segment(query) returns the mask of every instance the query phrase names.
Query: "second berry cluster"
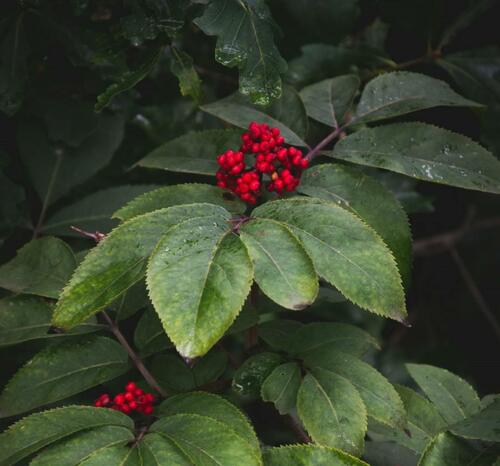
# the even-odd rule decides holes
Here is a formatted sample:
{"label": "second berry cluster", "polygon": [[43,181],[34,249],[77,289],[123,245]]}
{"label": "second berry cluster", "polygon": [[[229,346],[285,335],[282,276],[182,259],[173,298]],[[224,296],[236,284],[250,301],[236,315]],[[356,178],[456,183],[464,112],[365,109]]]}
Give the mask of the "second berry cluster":
{"label": "second berry cluster", "polygon": [[[262,191],[263,186],[270,192],[284,193],[294,191],[300,182],[300,178],[303,170],[308,167],[309,161],[303,156],[302,152],[294,147],[284,147],[285,139],[281,136],[279,128],[271,127],[263,123],[252,122],[245,133],[241,136],[242,144],[239,151],[228,150],[217,157],[217,161],[220,167],[216,174],[217,186],[229,189],[239,196],[242,200],[251,204],[255,204]],[[253,157],[249,162],[248,157]]]}
{"label": "second berry cluster", "polygon": [[119,393],[112,398],[111,398],[109,394],[103,394],[95,401],[94,406],[99,407],[108,407],[122,412],[127,414],[134,411],[147,415],[153,413],[153,403],[155,399],[154,395],[150,393],[146,393],[133,382],[129,382],[125,387],[125,393]]}

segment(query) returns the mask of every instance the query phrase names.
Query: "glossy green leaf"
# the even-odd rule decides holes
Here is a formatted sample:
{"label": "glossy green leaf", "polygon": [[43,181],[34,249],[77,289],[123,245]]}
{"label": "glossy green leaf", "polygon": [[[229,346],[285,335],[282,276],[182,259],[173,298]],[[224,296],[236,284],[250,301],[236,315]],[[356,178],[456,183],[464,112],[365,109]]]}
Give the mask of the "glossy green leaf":
{"label": "glossy green leaf", "polygon": [[255,280],[264,294],[283,307],[294,310],[301,310],[313,303],[318,293],[318,279],[312,262],[300,242],[287,227],[282,223],[266,219],[256,219],[245,223],[240,229],[240,237],[245,244],[254,265],[255,275]]}
{"label": "glossy green leaf", "polygon": [[133,420],[124,414],[114,410],[81,406],[69,406],[34,414],[22,419],[11,426],[0,435],[0,465],[5,466],[16,464],[24,458],[36,452],[42,448],[80,431],[103,426],[120,426],[132,430],[134,426]]}
{"label": "glossy green leaf", "polygon": [[[86,181],[109,163],[113,155],[122,142],[124,134],[124,116],[120,114],[104,114],[99,116],[94,130],[76,147],[51,141],[48,136],[46,128],[40,123],[34,120],[22,120],[18,127],[18,143],[20,157],[32,182],[34,188],[45,205],[49,205],[62,197],[75,187]],[[67,118],[74,117],[70,112]]]}
{"label": "glossy green leaf", "polygon": [[455,186],[463,188],[496,193],[500,193],[500,163],[484,148],[467,137],[447,130],[423,123],[401,123],[360,130],[340,141],[331,155],[336,158],[359,164],[382,168],[426,181]]}
{"label": "glossy green leaf", "polygon": [[282,88],[281,74],[285,72],[287,67],[286,62],[281,56],[274,42],[274,23],[266,3],[262,0],[243,0],[236,2],[225,0],[212,0],[201,17],[197,18],[194,22],[206,35],[217,36],[215,57],[218,62],[229,67],[237,66],[240,72],[239,88],[241,93],[250,96],[253,102],[262,105],[267,105],[274,99],[280,97]]}
{"label": "glossy green leaf", "polygon": [[194,464],[186,454],[181,450],[180,450],[175,442],[165,436],[155,433],[148,433],[140,443],[139,448],[142,464],[138,463],[142,466],[161,466],[165,465],[186,466],[191,466]]}
{"label": "glossy green leaf", "polygon": [[443,81],[418,73],[399,71],[380,75],[369,82],[363,90],[354,119],[355,123],[380,120],[434,107],[442,106],[459,107],[478,107],[482,105],[462,97],[450,88],[448,84]]}
{"label": "glossy green leaf", "polygon": [[147,283],[151,299],[167,333],[179,352],[186,357],[194,357],[203,355],[220,339],[239,313],[249,292],[253,276],[253,268],[245,247],[239,238],[231,232],[228,222],[228,215],[188,220],[169,230],[161,239],[150,258],[147,273]]}
{"label": "glossy green leaf", "polygon": [[145,280],[141,280],[131,287],[125,292],[109,307],[116,312],[116,320],[126,320],[132,316],[141,309],[145,309],[150,303],[146,287]]}
{"label": "glossy green leaf", "polygon": [[291,340],[295,332],[303,326],[303,323],[297,321],[284,319],[276,319],[274,320],[265,322],[259,325],[258,330],[259,337],[268,345],[275,350],[289,351],[291,348]]}
{"label": "glossy green leaf", "polygon": [[254,210],[253,215],[262,218],[269,218],[286,223],[301,241],[312,260],[317,273],[334,286],[349,299],[359,306],[381,315],[402,321],[406,314],[403,289],[395,261],[391,253],[379,236],[356,216],[335,204],[315,199],[292,199],[281,201],[269,202]]}
{"label": "glossy green leaf", "polygon": [[258,453],[260,449],[259,442],[253,429],[246,416],[231,403],[222,397],[212,394],[204,392],[193,392],[185,394],[177,395],[169,398],[162,403],[158,409],[159,414],[163,416],[172,416],[178,414],[196,414],[211,418],[227,426],[243,439]]}
{"label": "glossy green leaf", "polygon": [[[161,169],[175,172],[190,173],[213,176],[220,167],[217,163],[217,156],[229,149],[237,150],[241,144],[241,131],[237,130],[221,129],[215,129],[195,132],[190,132],[167,142],[154,149],[138,162],[139,166],[156,169]],[[188,185],[178,185],[181,186],[190,186]]]}
{"label": "glossy green leaf", "polygon": [[322,445],[338,448],[352,454],[358,455],[363,451],[365,434],[367,429],[367,412],[361,396],[353,385],[346,379],[332,372],[321,369],[315,368],[312,373],[308,373],[303,380],[298,393],[297,402],[297,411],[307,431],[314,441]]}
{"label": "glossy green leaf", "polygon": [[266,449],[264,452],[264,466],[270,466],[336,466],[369,466],[365,462],[337,449],[310,444],[308,445],[291,445]]}
{"label": "glossy green leaf", "polygon": [[18,250],[15,258],[0,267],[0,287],[4,288],[16,293],[32,294],[52,298],[57,298],[71,275],[76,266],[76,260],[70,247],[61,240],[54,237],[45,237],[28,243]]}
{"label": "glossy green leaf", "polygon": [[379,234],[393,253],[404,281],[408,284],[411,265],[411,233],[407,216],[401,205],[393,194],[381,183],[375,179],[356,169],[338,164],[321,164],[304,171],[298,191],[304,194],[337,203],[346,209],[356,214]]}
{"label": "glossy green leaf", "polygon": [[16,296],[14,297],[7,297],[0,300],[0,347],[12,345],[42,337],[46,335],[49,328],[52,314],[52,309],[46,302],[38,298],[26,296]]}
{"label": "glossy green leaf", "polygon": [[224,215],[226,211],[220,207],[203,204],[182,205],[156,211],[133,219],[116,228],[89,253],[77,269],[61,296],[54,313],[53,321],[54,325],[65,328],[69,328],[81,322],[113,302],[124,292],[144,276],[148,257],[163,234],[171,227],[188,218],[208,217],[212,219]]}
{"label": "glossy green leaf", "polygon": [[451,432],[461,437],[468,439],[475,439],[492,442],[500,442],[500,398],[497,398],[490,404],[485,407],[479,412],[458,423],[451,427]]}
{"label": "glossy green leaf", "polygon": [[259,396],[262,384],[271,373],[282,361],[281,356],[275,353],[266,352],[262,352],[248,358],[235,372],[233,377],[232,386],[235,391],[244,396]]}
{"label": "glossy green leaf", "polygon": [[142,457],[140,457],[138,451],[142,449],[140,445],[135,448],[131,448],[127,446],[117,445],[108,447],[97,450],[87,457],[85,460],[78,464],[78,466],[146,466],[147,463],[143,462]]}
{"label": "glossy green leaf", "polygon": [[283,415],[288,414],[295,409],[298,390],[301,382],[301,370],[299,365],[294,362],[289,362],[276,367],[264,381],[261,387],[261,396],[264,401],[272,402],[278,411]]}
{"label": "glossy green leaf", "polygon": [[254,447],[228,426],[210,417],[193,414],[175,414],[177,415],[163,418],[154,423],[150,428],[151,432],[158,433],[172,441],[195,465],[203,465],[216,464],[222,466],[246,465],[251,466],[258,466],[262,464],[260,457],[260,451],[257,453]]}
{"label": "glossy green leaf", "polygon": [[448,433],[440,433],[430,442],[419,461],[418,466],[491,466],[495,458],[487,454],[478,452],[468,445]]}
{"label": "glossy green leaf", "polygon": [[403,403],[395,389],[388,380],[375,369],[366,363],[355,357],[346,353],[325,351],[317,352],[304,360],[309,368],[319,368],[328,371],[349,381],[359,393],[367,409],[368,416],[383,424],[402,429],[406,427],[406,415]]}
{"label": "glossy green leaf", "polygon": [[114,213],[113,217],[117,218],[123,221],[129,220],[134,217],[160,209],[177,205],[181,205],[197,203],[207,203],[223,207],[233,213],[243,213],[246,208],[245,204],[228,191],[222,189],[211,185],[192,183],[194,184],[186,184],[167,186],[144,194],[136,198]]}
{"label": "glossy green leaf", "polygon": [[272,127],[276,127],[280,129],[282,135],[285,139],[286,143],[298,146],[307,146],[303,139],[307,132],[308,124],[306,111],[303,103],[298,93],[292,88],[287,86],[284,90],[283,96],[269,107],[263,108],[253,106],[246,99],[239,95],[235,94],[207,105],[201,107],[202,110],[240,128],[247,129],[252,120],[261,123],[265,123]]}
{"label": "glossy green leaf", "polygon": [[66,398],[117,377],[128,370],[128,356],[124,348],[115,341],[105,337],[90,337],[77,343],[73,342],[54,346],[50,346],[38,353],[21,368],[16,373],[5,387],[0,396],[0,417],[9,417]]}
{"label": "glossy green leaf", "polygon": [[434,404],[447,423],[453,423],[458,422],[478,412],[481,407],[479,397],[471,385],[459,377],[444,369],[422,364],[407,364],[406,367],[412,377],[427,396]]}
{"label": "glossy green leaf", "polygon": [[45,222],[42,231],[45,234],[64,236],[82,237],[82,235],[72,230],[70,226],[75,226],[86,231],[94,232],[99,231],[104,233],[110,230],[118,224],[116,220],[111,219],[113,212],[121,207],[126,203],[145,192],[153,190],[157,186],[151,185],[133,185],[114,187],[96,192],[74,203],[59,210]]}
{"label": "glossy green leaf", "polygon": [[176,76],[179,81],[180,92],[182,96],[191,96],[195,102],[199,103],[202,97],[203,93],[201,85],[202,84],[198,74],[194,66],[192,57],[185,52],[172,46],[171,48],[172,54],[172,58],[170,68],[171,72]]}
{"label": "glossy green leaf", "polygon": [[304,103],[308,116],[328,126],[336,128],[344,123],[346,114],[350,109],[351,105],[360,85],[360,79],[355,75],[346,75],[321,81],[306,87],[299,93]]}
{"label": "glossy green leaf", "polygon": [[316,351],[322,352],[327,351],[335,352],[340,351],[351,354],[355,356],[361,356],[370,349],[381,349],[376,339],[362,329],[352,325],[342,323],[320,322],[316,322],[302,326],[290,337],[289,350],[292,353],[302,357],[313,356]]}
{"label": "glossy green leaf", "polygon": [[75,465],[79,464],[90,456],[96,451],[119,445],[124,446],[125,444],[134,440],[134,436],[130,429],[117,426],[104,426],[81,432],[59,442],[55,445],[44,449],[30,464],[30,466],[60,466]]}
{"label": "glossy green leaf", "polygon": [[141,356],[145,357],[169,348],[173,345],[166,334],[164,329],[158,316],[152,307],[148,307],[138,322],[134,334],[134,344],[138,349]]}
{"label": "glossy green leaf", "polygon": [[155,66],[160,58],[163,47],[158,48],[151,48],[149,53],[139,67],[135,70],[123,73],[116,82],[110,85],[105,91],[98,95],[95,107],[95,111],[99,112],[109,105],[113,98],[117,95],[132,88],[149,74]]}

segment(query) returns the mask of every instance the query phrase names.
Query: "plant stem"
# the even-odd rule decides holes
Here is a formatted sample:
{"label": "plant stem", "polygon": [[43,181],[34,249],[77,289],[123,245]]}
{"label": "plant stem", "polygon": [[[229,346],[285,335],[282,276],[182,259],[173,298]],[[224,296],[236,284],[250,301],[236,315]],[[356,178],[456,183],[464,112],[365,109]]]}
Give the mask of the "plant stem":
{"label": "plant stem", "polygon": [[139,371],[143,376],[147,383],[155,390],[164,398],[165,398],[169,395],[163,390],[154,377],[145,366],[140,358],[131,347],[117,325],[109,316],[105,311],[102,311],[101,314],[106,321],[110,329],[113,333],[119,342],[126,350],[130,358]]}
{"label": "plant stem", "polygon": [[306,154],[305,159],[310,161],[316,156],[317,156],[320,151],[341,134],[344,129],[344,126],[339,126],[327,136]]}

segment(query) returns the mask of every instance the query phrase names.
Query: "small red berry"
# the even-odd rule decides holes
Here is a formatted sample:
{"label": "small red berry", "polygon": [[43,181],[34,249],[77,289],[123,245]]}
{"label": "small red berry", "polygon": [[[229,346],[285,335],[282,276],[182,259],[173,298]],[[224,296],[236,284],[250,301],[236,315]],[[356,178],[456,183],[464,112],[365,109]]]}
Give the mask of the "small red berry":
{"label": "small red berry", "polygon": [[114,399],[115,404],[120,405],[124,404],[125,402],[125,398],[124,394],[119,394],[115,396]]}

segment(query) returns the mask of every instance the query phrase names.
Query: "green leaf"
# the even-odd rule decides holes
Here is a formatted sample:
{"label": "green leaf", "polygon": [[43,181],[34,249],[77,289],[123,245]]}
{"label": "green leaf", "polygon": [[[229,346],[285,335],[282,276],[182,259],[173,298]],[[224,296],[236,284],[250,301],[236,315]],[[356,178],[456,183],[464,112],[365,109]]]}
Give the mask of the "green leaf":
{"label": "green leaf", "polygon": [[406,367],[411,376],[434,404],[447,423],[451,424],[462,420],[478,412],[481,407],[479,398],[472,386],[459,377],[444,369],[422,364],[407,364]]}
{"label": "green leaf", "polygon": [[288,414],[295,409],[298,390],[301,382],[301,371],[299,365],[294,362],[289,362],[276,367],[264,381],[261,387],[261,396],[264,401],[272,402],[278,411],[283,415]]}
{"label": "green leaf", "polygon": [[368,416],[383,424],[402,429],[406,426],[406,414],[400,397],[390,382],[375,369],[357,358],[346,353],[325,351],[317,352],[304,360],[309,368],[319,368],[346,379],[357,389],[367,409]]}
{"label": "green leaf", "polygon": [[253,215],[257,217],[269,218],[286,223],[302,242],[313,263],[318,274],[330,283],[338,288],[340,292],[356,304],[373,312],[401,321],[406,315],[403,290],[396,264],[391,253],[377,234],[353,214],[335,204],[315,199],[292,199],[267,203],[254,210]]}
{"label": "green leaf", "polygon": [[[44,205],[49,205],[66,194],[73,188],[88,180],[93,175],[109,163],[113,155],[122,142],[124,133],[124,116],[119,114],[104,114],[99,116],[95,130],[90,133],[78,147],[74,147],[51,141],[44,126],[34,120],[21,120],[18,129],[18,143],[20,156],[36,191]],[[68,117],[72,117],[71,112]]]}
{"label": "green leaf", "polygon": [[419,454],[421,454],[430,440],[441,431],[445,429],[446,424],[434,405],[411,389],[403,386],[395,386],[396,389],[403,402],[407,415],[408,424],[405,432],[398,429],[393,429],[381,424],[370,425],[369,430],[381,435],[387,439],[395,442]]}
{"label": "green leaf", "polygon": [[371,80],[365,87],[362,93],[353,122],[370,122],[393,117],[429,108],[441,106],[460,107],[481,107],[482,105],[462,97],[450,88],[448,84],[443,81],[418,73],[400,71],[383,74]]}
{"label": "green leaf", "polygon": [[127,353],[118,343],[111,339],[104,337],[92,337],[76,343],[74,342],[48,347],[38,353],[21,368],[16,373],[8,383],[0,396],[0,417],[9,417],[71,396],[119,376],[129,370]]}
{"label": "green leaf", "polygon": [[191,466],[194,464],[190,459],[178,446],[174,441],[162,435],[155,433],[148,433],[139,445],[140,456],[144,466],[161,466],[165,465],[186,466]]}
{"label": "green leaf", "polygon": [[315,442],[322,445],[338,448],[352,454],[358,455],[363,451],[365,434],[367,429],[367,415],[365,406],[360,395],[354,386],[346,379],[332,372],[317,368],[305,376],[299,390],[297,400],[297,411],[307,431]]}
{"label": "green leaf", "polygon": [[16,464],[21,460],[46,446],[80,431],[103,426],[120,426],[132,430],[134,426],[133,420],[124,414],[114,410],[81,406],[69,406],[34,414],[22,419],[9,427],[6,431],[0,434],[0,465],[5,466]]}
{"label": "green leaf", "polygon": [[141,356],[145,357],[172,347],[172,343],[167,336],[158,316],[152,307],[148,307],[138,322],[134,334],[134,344],[138,349]]}
{"label": "green leaf", "polygon": [[202,110],[240,128],[247,129],[249,125],[252,121],[257,121],[261,123],[265,123],[272,127],[276,127],[280,129],[282,135],[285,139],[286,143],[297,146],[307,146],[303,139],[307,135],[308,123],[306,111],[303,103],[299,95],[293,88],[286,86],[282,97],[270,106],[265,108],[256,107],[250,104],[246,99],[239,95],[235,94],[207,105],[201,107]]}
{"label": "green leaf", "polygon": [[35,339],[45,336],[49,330],[52,313],[51,307],[44,301],[38,298],[26,296],[15,296],[13,297],[7,297],[0,300],[0,347],[8,346]]}
{"label": "green leaf", "polygon": [[116,320],[126,320],[142,309],[146,308],[150,303],[146,287],[145,280],[141,280],[131,287],[124,293],[109,307],[116,312]]}
{"label": "green leaf", "polygon": [[394,442],[372,441],[367,441],[365,445],[365,451],[363,457],[371,466],[416,466],[418,461],[418,456],[412,451]]}
{"label": "green leaf", "polygon": [[487,150],[467,137],[447,130],[423,123],[402,123],[361,130],[340,141],[336,146],[334,152],[329,154],[335,158],[351,162],[385,169],[426,181],[455,186],[463,188],[495,193],[500,193],[500,163]]}
{"label": "green leaf", "polygon": [[142,466],[146,464],[142,462],[142,457],[139,457],[138,451],[143,449],[140,443],[136,448],[130,448],[126,446],[117,445],[97,450],[80,463],[77,466]]}
{"label": "green leaf", "polygon": [[360,79],[355,75],[346,75],[321,81],[306,87],[299,92],[306,109],[307,115],[311,118],[332,127],[336,128],[344,123],[347,112],[350,110],[353,100],[357,93],[360,85]]}
{"label": "green leaf", "polygon": [[475,439],[492,442],[500,442],[500,398],[497,398],[490,404],[485,407],[479,412],[452,426],[450,431],[454,434],[467,439]]}
{"label": "green leaf", "polygon": [[53,237],[45,237],[28,243],[18,250],[15,258],[0,267],[0,287],[7,289],[15,293],[32,294],[52,298],[57,298],[71,275],[76,266],[76,260],[70,247],[61,240]]}
{"label": "green leaf", "polygon": [[63,236],[81,237],[81,235],[71,229],[71,226],[75,226],[84,230],[94,232],[94,231],[107,232],[117,225],[117,221],[110,218],[113,212],[134,198],[158,187],[153,185],[133,185],[131,186],[124,186],[114,187],[96,192],[74,203],[59,210],[46,221],[42,229],[42,233]]}
{"label": "green leaf", "polygon": [[76,465],[89,458],[96,451],[114,446],[124,446],[125,444],[134,440],[134,436],[130,429],[117,426],[105,426],[81,432],[59,442],[55,445],[45,449],[30,463],[30,466],[59,466]]}
{"label": "green leaf", "polygon": [[215,55],[216,60],[223,65],[230,67],[237,66],[240,72],[239,88],[241,93],[250,97],[254,103],[261,105],[268,105],[272,100],[280,97],[282,89],[281,74],[285,72],[287,68],[286,62],[281,56],[274,42],[274,22],[267,6],[263,0],[242,1],[212,0],[200,18],[195,19],[195,23],[206,35],[217,36]]}
{"label": "green leaf", "polygon": [[316,351],[329,351],[334,352],[339,351],[348,353],[360,357],[370,349],[380,349],[378,342],[370,334],[355,326],[342,323],[316,322],[301,326],[290,338],[288,349],[291,353],[298,355],[302,357],[313,356]]}
{"label": "green leaf", "polygon": [[265,322],[259,325],[258,332],[259,337],[267,343],[273,350],[289,351],[291,347],[291,339],[294,333],[304,325],[302,323],[297,321],[284,319],[276,319],[274,320]]}
{"label": "green leaf", "polygon": [[212,219],[225,213],[225,209],[207,204],[182,205],[156,211],[134,218],[115,229],[90,252],[76,270],[71,280],[64,290],[54,312],[53,324],[63,328],[71,328],[112,303],[126,290],[144,277],[146,266],[146,261],[161,237],[169,228],[186,219],[206,217]]}
{"label": "green leaf", "polygon": [[134,217],[171,206],[198,203],[207,203],[223,207],[232,213],[243,213],[246,208],[245,204],[228,191],[222,189],[211,185],[193,183],[191,184],[186,184],[167,186],[144,194],[136,198],[114,213],[113,217],[118,218],[123,221],[129,220]]}
{"label": "green leaf", "polygon": [[231,232],[228,222],[228,215],[217,216],[188,220],[169,230],[159,242],[149,261],[147,273],[147,283],[151,299],[167,333],[181,355],[185,357],[194,357],[203,355],[220,339],[239,313],[249,292],[253,276],[252,264],[245,247],[239,238]]}
{"label": "green leaf", "polygon": [[447,433],[440,433],[430,442],[419,461],[418,466],[491,466],[495,458],[489,455],[483,453],[479,453],[470,446],[464,443],[458,439]]}
{"label": "green leaf", "polygon": [[203,465],[216,464],[222,466],[231,466],[240,465],[261,466],[260,452],[256,452],[255,447],[249,443],[231,428],[227,425],[212,418],[195,414],[176,414],[175,416],[165,417],[156,422],[151,426],[150,431],[160,434],[170,440],[196,465]]}
{"label": "green leaf", "polygon": [[146,77],[153,69],[160,58],[163,47],[158,48],[151,48],[149,53],[139,67],[135,70],[123,73],[116,82],[112,84],[102,93],[98,95],[94,111],[99,112],[109,105],[113,98],[117,95],[132,88]]}
{"label": "green leaf", "polygon": [[195,414],[208,417],[217,421],[227,426],[250,445],[258,456],[260,448],[259,442],[253,429],[247,418],[231,403],[222,397],[212,394],[204,392],[192,392],[185,394],[177,395],[169,398],[162,403],[158,409],[158,413],[162,416],[171,416],[179,414]]}
{"label": "green leaf", "polygon": [[[143,167],[160,169],[177,172],[215,176],[215,174],[220,167],[217,162],[217,156],[229,149],[237,150],[241,144],[241,131],[237,130],[228,130],[215,129],[194,132],[190,132],[165,143],[156,148],[139,161],[138,165]],[[189,185],[178,185],[181,186],[191,186]]]}
{"label": "green leaf", "polygon": [[199,103],[203,97],[202,84],[198,74],[194,66],[192,57],[185,52],[172,46],[171,48],[172,54],[172,58],[170,68],[171,72],[178,78],[180,90],[182,96],[190,96],[197,103]]}
{"label": "green leaf", "polygon": [[316,197],[336,203],[357,215],[378,233],[393,253],[405,283],[409,282],[411,263],[411,233],[407,216],[401,205],[393,194],[380,182],[356,169],[338,164],[321,164],[304,171],[298,191],[309,196]]}
{"label": "green leaf", "polygon": [[264,452],[264,465],[267,466],[354,466],[369,466],[367,463],[339,450],[322,446],[309,444],[310,445],[291,445],[266,449]]}
{"label": "green leaf", "polygon": [[314,302],[319,290],[318,279],[312,262],[300,242],[283,223],[265,219],[257,219],[246,222],[240,229],[240,236],[248,250],[255,268],[255,280],[264,294],[283,307],[294,310],[301,310]]}
{"label": "green leaf", "polygon": [[282,361],[281,356],[275,353],[266,352],[262,352],[248,358],[234,373],[232,385],[233,389],[241,395],[246,396],[259,396],[262,384],[271,373]]}

